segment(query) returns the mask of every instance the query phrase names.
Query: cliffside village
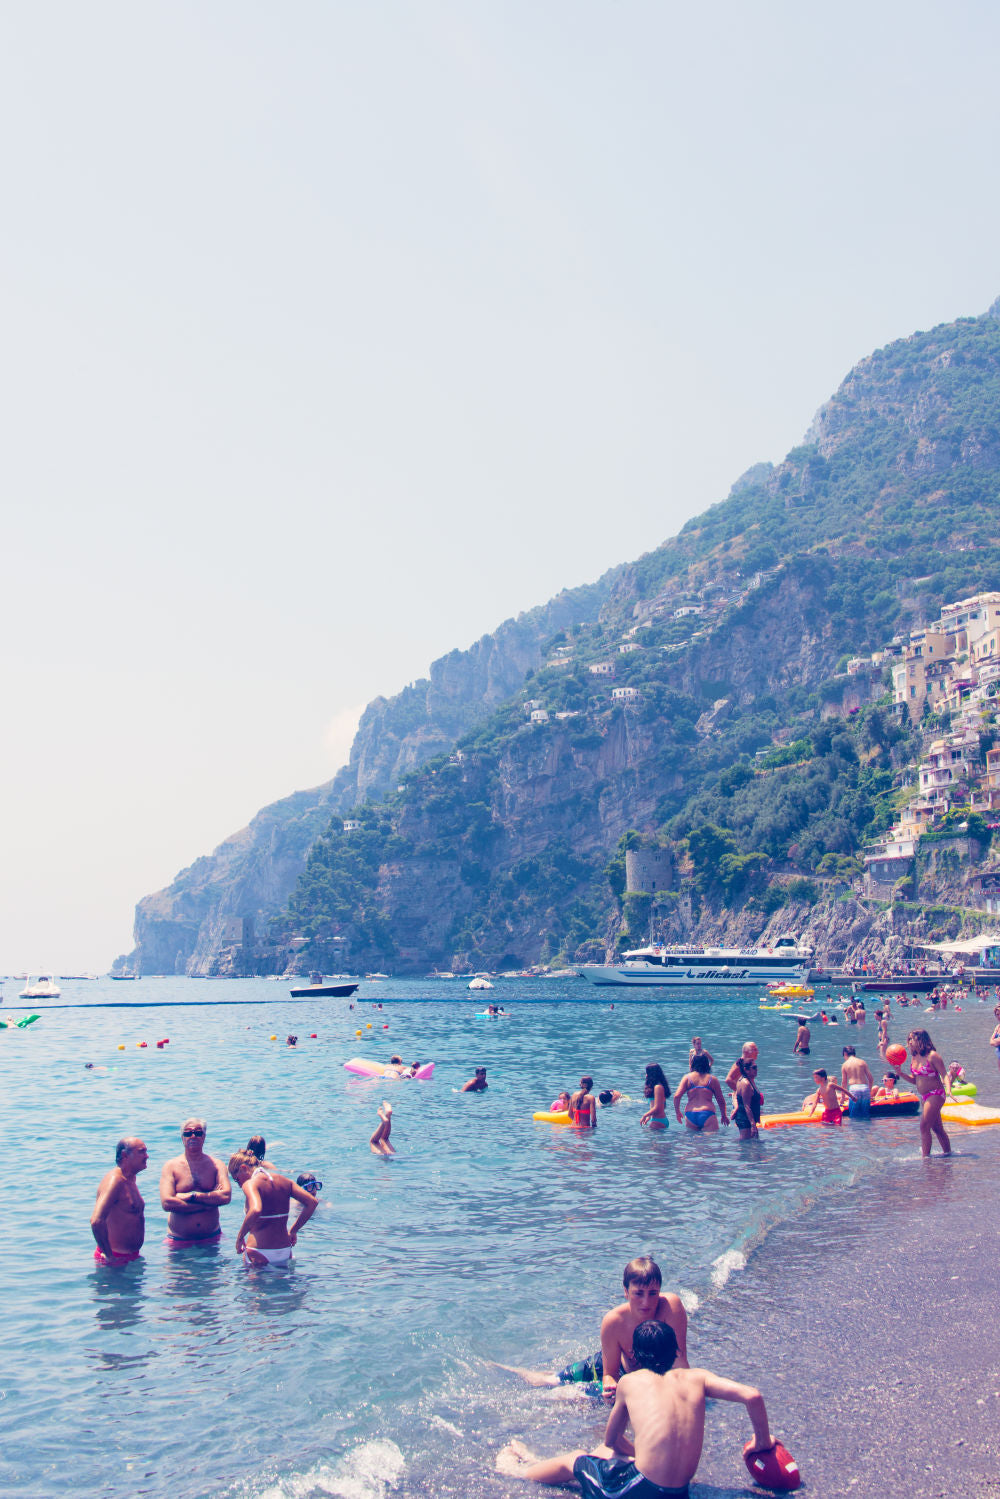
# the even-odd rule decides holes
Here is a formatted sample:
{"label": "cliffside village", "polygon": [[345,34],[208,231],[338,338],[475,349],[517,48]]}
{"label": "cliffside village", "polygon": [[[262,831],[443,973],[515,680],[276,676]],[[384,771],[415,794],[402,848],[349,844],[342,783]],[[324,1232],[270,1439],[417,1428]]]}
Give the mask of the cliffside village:
{"label": "cliffside village", "polygon": [[[847,663],[848,676],[892,674],[893,700],[898,712],[905,704],[913,723],[934,715],[951,718],[948,732],[927,732],[923,757],[909,784],[913,791],[884,837],[865,851],[865,889],[871,896],[886,894],[911,873],[921,839],[948,827],[947,814],[961,807],[1000,825],[1000,745],[994,747],[1000,686],[1000,592],[987,592],[943,606],[939,620],[894,639],[885,649]],[[987,868],[970,877],[972,903],[989,911],[1000,910],[1000,866],[994,873]],[[960,836],[963,828],[952,820],[951,831]]]}

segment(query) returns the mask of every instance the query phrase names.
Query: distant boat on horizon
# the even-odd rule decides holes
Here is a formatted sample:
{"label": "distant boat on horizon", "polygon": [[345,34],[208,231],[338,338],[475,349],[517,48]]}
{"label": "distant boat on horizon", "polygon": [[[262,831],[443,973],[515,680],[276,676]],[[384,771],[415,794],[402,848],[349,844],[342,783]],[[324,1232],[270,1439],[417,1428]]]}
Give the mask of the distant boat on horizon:
{"label": "distant boat on horizon", "polygon": [[108,976],[115,981],[134,981],[138,979],[140,975],[133,973],[112,973]]}
{"label": "distant boat on horizon", "polygon": [[310,982],[308,986],[290,989],[291,997],[347,997],[354,993],[361,981],[346,975],[333,976],[341,982],[325,982],[322,973],[315,972],[310,975]]}
{"label": "distant boat on horizon", "polygon": [[39,974],[34,983],[29,977],[25,987],[21,992],[19,997],[29,999],[52,998],[58,998],[62,993],[51,974]]}

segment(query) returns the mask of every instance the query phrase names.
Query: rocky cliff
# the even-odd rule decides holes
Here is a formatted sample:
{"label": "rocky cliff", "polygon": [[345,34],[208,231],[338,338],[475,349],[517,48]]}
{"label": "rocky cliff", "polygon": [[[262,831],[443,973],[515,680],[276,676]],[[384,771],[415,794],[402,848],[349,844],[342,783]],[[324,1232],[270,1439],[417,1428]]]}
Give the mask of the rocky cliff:
{"label": "rocky cliff", "polygon": [[[860,844],[888,825],[903,766],[920,750],[919,729],[885,709],[879,673],[846,678],[845,661],[934,616],[944,601],[1000,585],[1000,323],[988,314],[915,335],[863,359],[819,414],[806,440],[779,465],[756,465],[715,505],[656,550],[434,664],[428,681],[368,707],[347,767],[297,809],[295,839],[283,848],[281,803],[160,895],[139,903],[136,949],[142,965],[205,972],[230,964],[369,967],[506,966],[544,959],[567,961],[643,936],[650,910],[625,892],[621,843],[633,834],[674,848],[682,879],[653,912],[667,935],[757,937],[794,897],[794,880],[818,876],[807,904],[814,904],[831,869],[849,868]],[[252,918],[255,945],[222,947],[220,920],[230,913]],[[345,834],[339,818],[354,807],[359,828]],[[296,872],[285,913],[272,922]]]}
{"label": "rocky cliff", "polygon": [[347,765],[322,786],[292,795],[263,809],[247,826],[178,875],[168,887],[142,899],[135,909],[135,951],[119,959],[116,967],[147,973],[208,975],[270,971],[287,960],[271,937],[271,920],[283,910],[305,865],[306,854],[334,816],[342,816],[362,801],[387,795],[403,777],[452,746],[520,688],[528,674],[541,665],[548,640],[598,616],[611,588],[613,573],[594,584],[562,592],[547,604],[509,620],[465,650],[454,650],[430,665],[430,675],[391,697],[374,698],[362,715]]}
{"label": "rocky cliff", "polygon": [[[945,600],[1000,585],[995,498],[1000,480],[1000,327],[986,316],[917,334],[863,360],[820,413],[807,440],[778,466],[758,465],[739,480],[728,498],[685,527],[678,537],[615,574],[601,612],[527,679],[520,694],[459,743],[451,764],[432,759],[378,810],[366,875],[359,874],[333,832],[311,852],[309,869],[290,903],[287,926],[320,961],[337,937],[365,963],[494,967],[544,960],[571,961],[646,935],[650,910],[617,886],[616,848],[630,830],[675,848],[683,878],[653,914],[665,936],[754,940],[794,904],[795,881],[804,881],[833,941],[844,913],[824,898],[826,870],[851,867],[860,844],[888,825],[903,766],[920,750],[920,731],[878,703],[884,688],[878,672],[848,679],[837,668],[935,614]],[[845,941],[886,945],[897,921],[855,914]],[[714,850],[702,860],[682,857],[689,846]]]}

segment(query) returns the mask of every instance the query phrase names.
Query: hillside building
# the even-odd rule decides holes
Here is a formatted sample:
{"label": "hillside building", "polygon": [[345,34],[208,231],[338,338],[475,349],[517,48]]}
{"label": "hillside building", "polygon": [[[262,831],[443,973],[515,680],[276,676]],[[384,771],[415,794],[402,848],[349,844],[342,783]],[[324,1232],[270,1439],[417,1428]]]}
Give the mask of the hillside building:
{"label": "hillside building", "polygon": [[649,849],[629,849],[625,853],[626,873],[626,891],[633,893],[653,893],[674,888],[675,870],[672,852],[666,848]]}

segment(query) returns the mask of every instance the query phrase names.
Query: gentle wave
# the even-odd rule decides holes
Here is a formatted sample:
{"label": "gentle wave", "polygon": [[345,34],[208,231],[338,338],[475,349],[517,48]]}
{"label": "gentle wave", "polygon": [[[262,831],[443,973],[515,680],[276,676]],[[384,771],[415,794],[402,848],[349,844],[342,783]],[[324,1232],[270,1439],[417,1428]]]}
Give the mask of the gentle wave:
{"label": "gentle wave", "polygon": [[290,1474],[262,1489],[246,1488],[245,1493],[255,1499],[328,1499],[383,1499],[392,1490],[397,1489],[405,1471],[405,1460],[398,1446],[390,1440],[374,1440],[363,1443],[347,1452],[334,1464],[320,1463],[301,1473]]}

